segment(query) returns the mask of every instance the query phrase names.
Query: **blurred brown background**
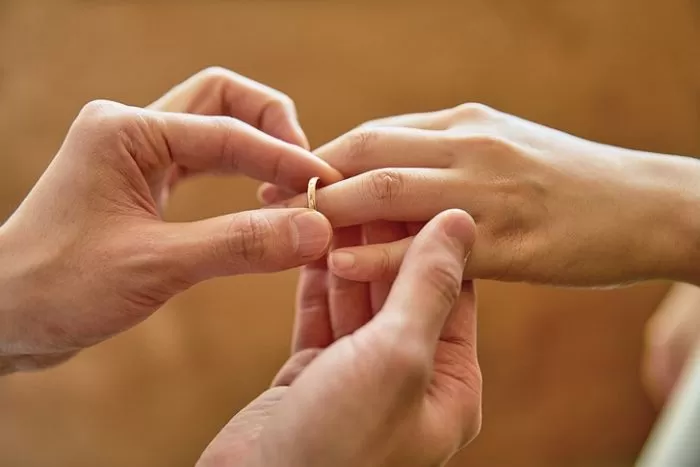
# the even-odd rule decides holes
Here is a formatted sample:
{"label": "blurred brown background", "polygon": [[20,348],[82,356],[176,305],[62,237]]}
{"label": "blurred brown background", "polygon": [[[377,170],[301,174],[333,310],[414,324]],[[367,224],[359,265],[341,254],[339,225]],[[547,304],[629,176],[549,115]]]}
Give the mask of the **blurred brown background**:
{"label": "blurred brown background", "polygon": [[[103,97],[143,106],[187,76],[208,65],[222,65],[283,90],[297,100],[302,122],[316,145],[365,120],[391,114],[440,108],[475,100],[591,139],[652,150],[700,155],[700,2],[689,0],[500,0],[234,1],[0,0],[0,218],[9,215],[45,168],[75,115],[86,101]],[[222,279],[194,288],[134,330],[86,352],[67,364],[43,373],[11,376],[0,380],[0,466],[106,466],[155,467],[191,466],[222,423],[264,388],[286,356],[291,325],[295,272],[268,276]],[[644,321],[667,290],[662,284],[610,291],[580,291],[485,283],[481,284],[480,351],[485,379],[484,425],[481,437],[451,464],[472,467],[629,466],[643,442],[655,415],[641,388],[638,371]],[[188,219],[254,207],[254,183],[240,178],[190,181],[176,193],[170,217]]]}

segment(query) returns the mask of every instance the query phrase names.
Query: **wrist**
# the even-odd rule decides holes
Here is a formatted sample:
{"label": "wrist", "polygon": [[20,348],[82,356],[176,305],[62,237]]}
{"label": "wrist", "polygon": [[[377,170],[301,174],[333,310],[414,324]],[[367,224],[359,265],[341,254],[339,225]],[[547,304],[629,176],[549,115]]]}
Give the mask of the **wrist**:
{"label": "wrist", "polygon": [[642,250],[637,253],[645,261],[647,279],[668,279],[700,285],[700,161],[688,157],[638,153],[642,164],[640,173],[629,174],[638,177],[642,182],[645,195],[631,201],[637,205],[637,209],[648,211],[644,224],[637,230],[636,235],[645,240],[642,244]]}
{"label": "wrist", "polygon": [[10,291],[11,259],[7,253],[6,228],[0,224],[0,376],[16,371],[10,353],[12,346],[10,335],[14,332],[12,330],[15,326],[12,318],[13,314],[13,295]]}
{"label": "wrist", "polygon": [[27,312],[25,278],[26,274],[22,273],[23,267],[17,255],[19,248],[12,241],[7,227],[4,225],[0,227],[0,375],[17,371],[20,366],[19,361],[30,357],[27,353],[26,336],[21,335],[26,328],[21,321]]}

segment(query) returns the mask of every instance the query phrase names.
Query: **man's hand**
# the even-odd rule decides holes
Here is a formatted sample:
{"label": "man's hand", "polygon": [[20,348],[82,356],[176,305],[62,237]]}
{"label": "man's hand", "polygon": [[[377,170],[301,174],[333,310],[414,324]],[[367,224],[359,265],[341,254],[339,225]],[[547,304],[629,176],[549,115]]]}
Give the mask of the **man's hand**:
{"label": "man's hand", "polygon": [[49,365],[139,323],[173,296],[198,282],[216,276],[281,270],[304,264],[325,254],[333,232],[323,215],[304,209],[266,210],[238,213],[190,223],[165,223],[160,215],[172,185],[183,176],[209,172],[240,174],[275,183],[300,192],[313,175],[331,182],[341,178],[337,172],[303,148],[309,145],[298,124],[293,104],[287,96],[225,70],[215,69],[202,72],[171,91],[148,110],[105,101],[89,103],[74,122],[58,154],[21,206],[0,230],[0,373]]}
{"label": "man's hand", "polygon": [[[474,238],[474,221],[462,211],[452,210],[438,215],[424,227],[410,247],[397,278],[379,309],[373,310],[368,284],[354,283],[329,275],[321,263],[304,268],[299,287],[293,355],[279,373],[272,387],[232,419],[208,447],[198,463],[198,467],[251,466],[282,467],[441,466],[459,449],[475,437],[479,430],[481,417],[481,377],[476,354],[476,314],[474,293],[471,282],[462,283],[463,266]],[[340,232],[343,240],[354,241],[356,230]]]}
{"label": "man's hand", "polygon": [[[478,235],[466,272],[469,277],[575,285],[610,285],[652,278],[665,278],[700,283],[700,274],[695,266],[700,258],[700,207],[700,162],[688,158],[655,155],[597,144],[478,105],[468,104],[456,108],[428,114],[402,116],[371,122],[318,149],[315,153],[340,171],[347,179],[318,191],[316,204],[336,228],[380,221],[396,221],[389,242],[337,250],[328,260],[333,273],[354,280],[387,280],[394,276],[417,228],[438,212],[452,207],[468,211],[476,220]],[[265,202],[278,202],[290,193],[268,185],[259,194]],[[305,201],[297,197],[286,205],[298,206]]]}

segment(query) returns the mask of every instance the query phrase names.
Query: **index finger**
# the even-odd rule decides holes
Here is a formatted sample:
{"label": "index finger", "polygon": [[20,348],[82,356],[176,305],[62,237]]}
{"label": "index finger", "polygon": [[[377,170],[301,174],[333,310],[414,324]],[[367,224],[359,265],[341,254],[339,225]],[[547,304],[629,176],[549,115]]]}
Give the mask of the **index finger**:
{"label": "index finger", "polygon": [[172,112],[192,113],[203,115],[228,115],[239,119],[279,139],[309,149],[309,142],[299,124],[296,108],[293,101],[286,94],[222,67],[211,67],[197,73],[175,87],[149,106],[151,109]]}
{"label": "index finger", "polygon": [[[165,155],[177,164],[191,172],[238,172],[259,180],[272,182],[299,192],[305,191],[308,180],[316,175],[325,183],[333,183],[341,178],[340,174],[326,163],[304,149],[273,137],[245,123],[233,118],[169,113],[150,110],[137,109],[140,119],[136,119],[136,126],[140,126],[140,134],[135,135],[136,141],[145,134],[150,136],[151,149]],[[152,147],[160,142],[160,147]]]}

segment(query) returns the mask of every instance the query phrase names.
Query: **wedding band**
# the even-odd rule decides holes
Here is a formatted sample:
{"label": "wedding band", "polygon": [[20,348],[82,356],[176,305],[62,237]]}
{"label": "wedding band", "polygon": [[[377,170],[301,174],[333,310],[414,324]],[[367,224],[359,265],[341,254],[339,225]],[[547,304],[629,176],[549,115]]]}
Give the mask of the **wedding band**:
{"label": "wedding band", "polygon": [[316,193],[317,185],[320,179],[319,177],[314,177],[309,180],[308,184],[307,193],[307,207],[313,210],[317,210],[316,197]]}

